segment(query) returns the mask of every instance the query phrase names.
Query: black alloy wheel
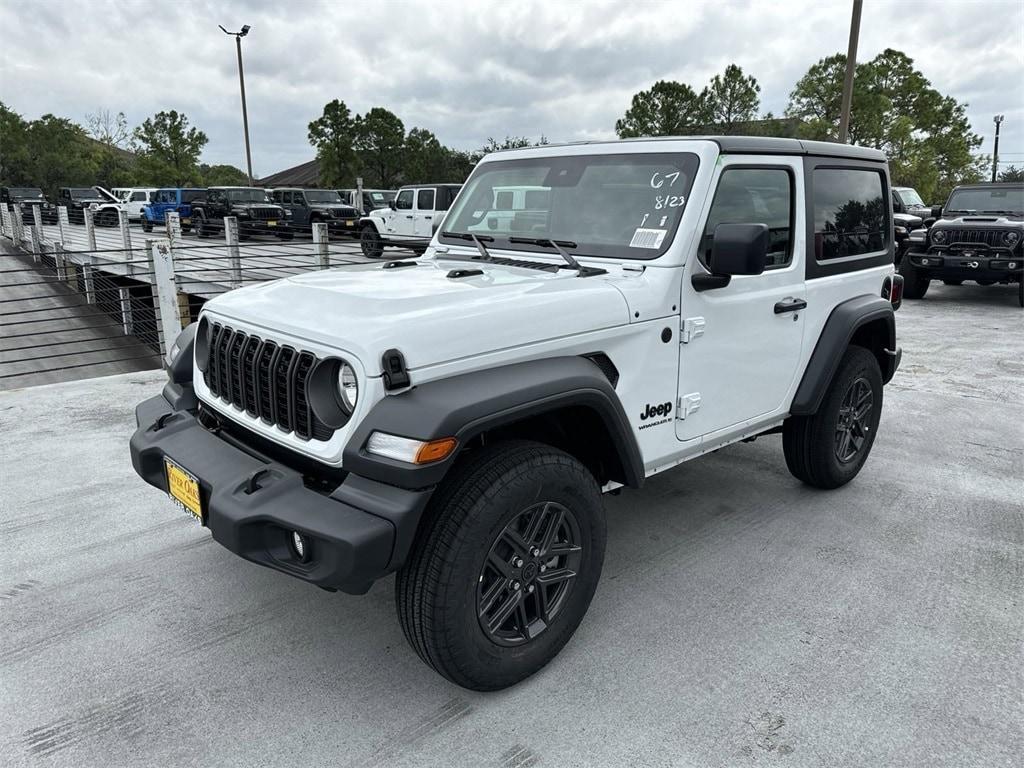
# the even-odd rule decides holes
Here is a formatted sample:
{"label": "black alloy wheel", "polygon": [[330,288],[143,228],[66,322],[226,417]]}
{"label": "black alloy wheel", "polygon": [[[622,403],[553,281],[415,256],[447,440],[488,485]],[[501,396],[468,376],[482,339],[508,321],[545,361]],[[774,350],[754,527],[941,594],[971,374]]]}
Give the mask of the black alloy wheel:
{"label": "black alloy wheel", "polygon": [[871,385],[865,377],[861,376],[852,382],[843,397],[839,412],[834,441],[834,451],[839,462],[845,464],[855,460],[869,435],[871,430],[874,399]]}
{"label": "black alloy wheel", "polygon": [[571,594],[583,557],[579,525],[572,511],[557,502],[547,501],[534,504],[522,511],[507,524],[492,544],[478,579],[477,594],[477,615],[484,633],[497,645],[515,646],[532,640],[545,631],[561,612]]}

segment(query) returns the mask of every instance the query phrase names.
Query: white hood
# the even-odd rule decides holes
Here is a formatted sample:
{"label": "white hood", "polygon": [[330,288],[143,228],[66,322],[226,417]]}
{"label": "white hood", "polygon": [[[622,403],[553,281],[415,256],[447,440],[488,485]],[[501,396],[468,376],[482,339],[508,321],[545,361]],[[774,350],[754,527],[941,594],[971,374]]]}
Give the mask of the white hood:
{"label": "white hood", "polygon": [[[269,339],[277,333],[355,355],[370,376],[379,376],[382,352],[395,347],[402,352],[410,370],[494,351],[629,323],[629,309],[623,296],[604,276],[578,277],[574,271],[562,269],[554,272],[475,261],[439,258],[422,260],[411,266],[386,269],[379,263],[314,272],[233,291],[206,304],[213,315],[266,329]],[[482,270],[482,274],[456,278],[447,276],[453,270]]]}

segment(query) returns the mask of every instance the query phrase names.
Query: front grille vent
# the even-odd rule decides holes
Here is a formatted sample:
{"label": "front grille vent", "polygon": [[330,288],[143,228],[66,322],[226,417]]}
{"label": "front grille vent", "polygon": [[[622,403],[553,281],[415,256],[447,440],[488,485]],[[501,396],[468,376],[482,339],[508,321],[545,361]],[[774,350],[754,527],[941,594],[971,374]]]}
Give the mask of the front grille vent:
{"label": "front grille vent", "polygon": [[335,431],[322,423],[313,413],[307,398],[308,379],[318,360],[314,355],[239,331],[215,322],[212,327],[209,357],[204,375],[205,384],[214,396],[243,410],[250,415],[305,440],[329,440]]}
{"label": "front grille vent", "polygon": [[944,229],[946,236],[945,242],[935,245],[946,246],[983,246],[993,248],[999,247],[1008,248],[1003,239],[1006,230],[988,229]]}

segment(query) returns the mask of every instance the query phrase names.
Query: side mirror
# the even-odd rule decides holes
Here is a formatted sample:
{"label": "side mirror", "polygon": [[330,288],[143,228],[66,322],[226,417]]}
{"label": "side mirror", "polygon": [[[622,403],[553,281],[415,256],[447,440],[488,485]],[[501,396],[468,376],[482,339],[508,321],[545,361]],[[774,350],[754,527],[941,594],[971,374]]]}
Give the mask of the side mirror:
{"label": "side mirror", "polygon": [[396,202],[393,198],[392,200],[388,202],[388,206],[392,211],[396,210]]}
{"label": "side mirror", "polygon": [[717,226],[714,231],[709,262],[710,274],[693,274],[691,281],[696,290],[700,291],[728,286],[733,275],[757,275],[763,273],[766,267],[769,242],[769,230],[766,224],[742,224],[724,223]]}
{"label": "side mirror", "polygon": [[935,220],[942,217],[942,205],[931,206],[931,215]]}

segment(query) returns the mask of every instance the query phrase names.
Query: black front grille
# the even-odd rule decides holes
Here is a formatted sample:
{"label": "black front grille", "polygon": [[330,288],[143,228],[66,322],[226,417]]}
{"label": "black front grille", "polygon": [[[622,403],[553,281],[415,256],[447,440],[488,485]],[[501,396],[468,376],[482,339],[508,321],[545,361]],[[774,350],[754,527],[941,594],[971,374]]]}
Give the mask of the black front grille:
{"label": "black front grille", "polygon": [[265,221],[268,220],[276,220],[284,218],[284,214],[280,209],[269,207],[254,207],[249,209],[250,217],[255,220]]}
{"label": "black front grille", "polygon": [[304,439],[329,440],[334,431],[318,419],[310,407],[307,396],[308,379],[318,360],[312,353],[304,352],[215,323],[212,328],[209,359],[204,374],[204,381],[212,394],[255,417]]}
{"label": "black front grille", "polygon": [[992,247],[1009,247],[1002,241],[1006,230],[986,229],[944,229],[946,236],[945,242],[937,245],[946,246],[953,246],[966,245]]}

